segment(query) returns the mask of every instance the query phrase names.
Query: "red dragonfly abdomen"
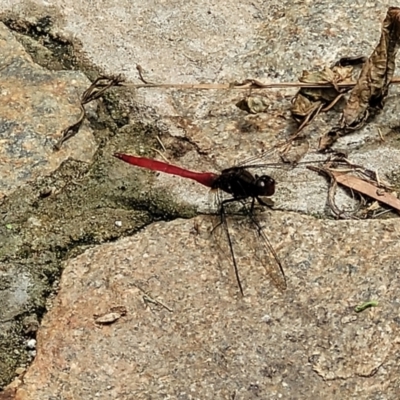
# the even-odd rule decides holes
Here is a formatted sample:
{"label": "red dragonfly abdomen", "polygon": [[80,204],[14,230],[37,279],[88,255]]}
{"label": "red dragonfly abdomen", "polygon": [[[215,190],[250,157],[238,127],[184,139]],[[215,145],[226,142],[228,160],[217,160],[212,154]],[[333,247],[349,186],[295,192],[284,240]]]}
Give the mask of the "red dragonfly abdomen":
{"label": "red dragonfly abdomen", "polygon": [[194,180],[199,183],[211,188],[214,184],[215,180],[220,176],[214,173],[204,172],[196,172],[181,168],[177,166],[159,161],[147,158],[128,155],[120,153],[115,153],[114,156],[132,165],[133,165],[151,170],[156,171],[162,172]]}

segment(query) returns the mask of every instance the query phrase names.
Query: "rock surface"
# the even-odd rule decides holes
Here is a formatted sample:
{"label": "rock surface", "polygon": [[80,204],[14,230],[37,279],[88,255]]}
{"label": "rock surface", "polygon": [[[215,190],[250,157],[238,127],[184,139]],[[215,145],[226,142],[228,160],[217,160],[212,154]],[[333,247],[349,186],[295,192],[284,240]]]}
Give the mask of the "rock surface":
{"label": "rock surface", "polygon": [[[352,222],[320,221],[294,214],[275,212],[265,216],[271,241],[283,260],[289,288],[281,294],[271,284],[262,267],[243,263],[240,269],[246,297],[240,298],[231,270],[219,266],[216,250],[209,238],[209,222],[206,217],[153,224],[138,235],[92,249],[66,264],[61,282],[61,289],[52,309],[45,317],[39,332],[37,357],[24,377],[24,383],[17,393],[16,399],[72,398],[197,399],[309,398],[379,398],[383,392],[387,398],[395,398],[399,370],[398,347],[400,338],[397,312],[400,289],[398,285],[400,251],[398,245],[399,231],[396,221],[374,222]],[[108,313],[115,305],[126,308],[127,314],[109,325],[96,324],[96,314]],[[364,300],[379,300],[379,306],[357,314],[353,308]]]}
{"label": "rock surface", "polygon": [[[105,1],[95,6],[86,2],[77,4],[72,0],[52,2],[53,7],[46,7],[46,2],[38,1],[26,3],[22,0],[9,4],[9,12],[31,20],[33,16],[54,15],[54,31],[61,36],[74,40],[87,58],[110,74],[122,74],[131,82],[139,83],[136,65],[141,65],[146,79],[151,82],[170,83],[227,83],[252,78],[267,82],[295,82],[305,69],[323,68],[344,56],[369,55],[377,44],[380,36],[381,23],[388,11],[386,1],[354,4],[349,8],[346,1],[290,2],[275,1],[261,2],[227,1],[195,5],[184,2],[155,2],[150,0],[137,4],[127,0],[118,2]],[[194,147],[178,160],[185,167],[199,170],[210,169],[220,170],[244,161],[273,146],[296,128],[289,113],[290,101],[297,90],[292,88],[263,91],[241,91],[211,90],[199,91],[168,89],[140,89],[133,93],[129,106],[136,118],[158,126],[167,138],[172,136],[190,143]],[[397,164],[400,154],[396,140],[381,142],[378,127],[384,136],[393,136],[392,128],[399,125],[397,103],[398,89],[392,86],[385,110],[362,131],[342,138],[335,147],[348,153],[351,160],[390,174],[397,171]],[[286,189],[275,196],[281,208],[316,214],[324,213],[326,187],[325,180],[310,172],[285,176],[269,171]],[[191,184],[186,182],[176,186],[172,177],[160,176],[159,183],[179,199],[195,205],[204,211],[204,197],[202,188],[191,190]],[[320,136],[327,132],[339,115],[338,111],[322,115],[304,132],[312,137],[308,159],[318,158],[313,152]],[[266,112],[254,115],[238,109],[235,104],[250,94],[263,96],[268,106]],[[136,153],[141,150],[127,142],[123,151]],[[338,203],[349,208],[354,206],[342,197]]]}
{"label": "rock surface", "polygon": [[[37,336],[36,357],[32,366],[11,364],[18,376],[0,398],[35,399],[156,399],[355,398],[398,399],[399,329],[398,307],[399,233],[397,221],[330,221],[294,214],[287,210],[323,215],[326,204],[326,183],[303,169],[300,175],[276,175],[278,184],[277,212],[263,214],[269,238],[284,264],[289,289],[282,293],[273,286],[265,270],[249,254],[242,259],[239,267],[246,294],[241,299],[228,259],[221,259],[210,234],[208,217],[155,223],[130,237],[114,241],[151,221],[138,210],[154,210],[152,196],[138,202],[149,183],[154,192],[171,193],[174,199],[203,209],[207,194],[203,187],[162,174],[154,178],[110,158],[113,151],[145,153],[154,134],[150,128],[140,135],[132,127],[135,120],[156,126],[172,160],[186,167],[199,170],[224,168],[256,154],[276,143],[295,128],[288,111],[295,88],[260,92],[268,108],[265,113],[250,115],[234,106],[248,91],[188,91],[172,89],[141,89],[120,100],[120,105],[129,115],[130,123],[98,142],[104,142],[91,175],[70,174],[79,183],[57,187],[58,174],[53,176],[58,194],[42,204],[31,199],[36,180],[51,175],[66,158],[90,162],[97,147],[88,124],[57,153],[49,150],[62,128],[75,121],[80,111],[77,96],[89,85],[85,75],[76,71],[51,72],[35,64],[7,29],[0,25],[0,44],[6,56],[0,61],[0,149],[0,198],[27,197],[26,206],[0,208],[0,215],[18,227],[0,226],[0,256],[8,258],[1,266],[8,283],[0,287],[4,331],[21,328],[14,319],[26,309],[29,286],[39,286],[25,268],[15,269],[16,254],[35,253],[24,262],[36,268],[39,276],[51,258],[79,243],[89,246],[109,241],[65,262],[58,295],[43,320]],[[0,20],[16,20],[32,24],[50,15],[52,36],[72,41],[81,58],[111,74],[123,74],[131,82],[138,83],[136,64],[141,64],[148,81],[165,83],[230,82],[252,78],[267,82],[294,81],[306,69],[328,65],[344,55],[369,54],[376,45],[387,6],[385,1],[351,4],[340,0],[330,1],[208,2],[196,5],[185,2],[133,2],[128,0],[95,2],[53,1],[0,0]],[[398,90],[392,86],[385,110],[366,128],[339,141],[336,147],[350,152],[350,159],[396,177],[399,155],[395,126],[399,126]],[[310,137],[310,151],[315,150],[317,139],[338,116],[338,111],[320,117],[305,131]],[[355,305],[377,299],[378,306],[356,314]],[[156,217],[166,218],[177,213],[160,213],[156,206]],[[340,204],[349,207],[348,197],[341,193]],[[378,128],[388,140],[381,143]]]}
{"label": "rock surface", "polygon": [[90,162],[97,147],[92,134],[86,125],[82,127],[79,140],[80,145],[76,147],[76,142],[72,138],[70,143],[65,145],[61,152],[54,152],[53,147],[60,138],[62,129],[76,121],[80,113],[78,93],[86,89],[89,81],[82,73],[73,71],[48,71],[33,62],[22,46],[4,25],[0,23],[0,41],[2,56],[0,63],[0,137],[1,141],[0,154],[0,200],[25,184],[32,181],[57,169],[63,161],[71,157],[77,160]]}

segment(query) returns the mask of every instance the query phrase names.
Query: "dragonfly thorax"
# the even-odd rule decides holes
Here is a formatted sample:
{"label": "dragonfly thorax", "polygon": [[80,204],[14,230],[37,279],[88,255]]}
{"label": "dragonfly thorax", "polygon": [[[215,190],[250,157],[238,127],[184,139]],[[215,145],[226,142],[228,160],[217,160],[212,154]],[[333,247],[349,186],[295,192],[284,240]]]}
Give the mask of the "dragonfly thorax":
{"label": "dragonfly thorax", "polygon": [[213,185],[213,189],[219,189],[231,194],[235,198],[256,198],[260,196],[270,196],[274,194],[275,190],[275,183],[274,179],[267,175],[258,176],[250,173],[247,169],[239,167],[234,167],[222,171],[221,175],[216,179]]}

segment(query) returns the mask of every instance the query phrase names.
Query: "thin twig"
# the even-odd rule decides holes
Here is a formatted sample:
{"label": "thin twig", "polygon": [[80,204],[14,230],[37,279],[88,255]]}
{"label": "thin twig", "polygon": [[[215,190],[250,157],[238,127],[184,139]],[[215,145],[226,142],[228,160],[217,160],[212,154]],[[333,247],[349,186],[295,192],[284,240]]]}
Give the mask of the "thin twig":
{"label": "thin twig", "polygon": [[317,108],[308,113],[306,117],[299,126],[297,130],[294,134],[289,137],[289,140],[295,140],[299,135],[304,128],[308,125],[318,116],[321,111],[323,104],[320,104]]}
{"label": "thin twig", "polygon": [[344,93],[340,93],[333,101],[320,111],[325,112],[326,112],[332,109],[337,103],[340,99],[344,97]]}
{"label": "thin twig", "polygon": [[[145,84],[137,84],[122,82],[120,86],[130,87],[138,89],[141,88],[164,88],[187,89],[209,90],[214,89],[261,89],[284,88],[315,88],[313,89],[323,88],[330,89],[334,87],[331,83],[321,82],[312,83],[294,82],[269,83],[265,84],[256,80],[247,80],[242,84],[237,83],[229,84],[230,83],[222,84],[215,83],[193,84],[187,83],[175,84],[169,83],[157,84],[153,83]],[[336,83],[337,88],[353,88],[356,84],[355,80],[348,82]],[[400,84],[400,77],[396,77],[391,80],[390,84]]]}
{"label": "thin twig", "polygon": [[156,137],[156,138],[162,148],[165,153],[166,151],[166,149],[160,137],[159,136],[158,134]]}
{"label": "thin twig", "polygon": [[387,209],[373,215],[373,218],[377,218],[385,214],[394,211],[391,209]]}
{"label": "thin twig", "polygon": [[385,142],[385,140],[383,136],[382,132],[380,128],[378,128],[378,130],[379,136],[382,142]]}
{"label": "thin twig", "polygon": [[150,302],[154,304],[159,305],[166,309],[167,311],[172,312],[174,311],[169,307],[160,301],[153,298],[142,288],[138,284],[134,283],[132,284],[144,294],[143,299],[145,301]]}
{"label": "thin twig", "polygon": [[169,163],[170,162],[164,155],[161,151],[157,149],[152,147],[151,150],[152,150],[158,153],[163,159],[166,163]]}
{"label": "thin twig", "polygon": [[68,127],[61,132],[61,137],[58,142],[54,146],[54,150],[59,151],[64,142],[65,142],[77,134],[86,116],[86,111],[84,105],[90,102],[99,98],[103,95],[105,91],[114,86],[120,86],[123,79],[119,76],[112,77],[100,76],[93,82],[87,90],[85,90],[81,97],[80,102],[80,106],[81,112],[78,121]]}
{"label": "thin twig", "polygon": [[143,74],[143,69],[138,63],[136,66],[137,72],[138,70],[140,80],[145,84],[153,84],[153,83],[144,79]]}
{"label": "thin twig", "polygon": [[[359,211],[360,205],[357,209],[350,213],[346,211],[342,210],[340,210],[335,201],[336,193],[338,186],[338,182],[335,177],[331,172],[329,169],[324,170],[324,172],[329,176],[330,180],[330,185],[328,191],[328,203],[332,211],[338,218],[345,219],[359,219],[356,215],[357,211]],[[352,193],[353,195],[353,190]]]}
{"label": "thin twig", "polygon": [[381,187],[381,182],[378,174],[378,170],[373,171],[375,172],[376,182],[378,187]]}
{"label": "thin twig", "polygon": [[355,215],[359,208],[350,214],[348,212],[340,210],[335,201],[336,191],[338,186],[338,182],[332,170],[328,167],[324,168],[314,166],[310,165],[312,166],[307,166],[308,169],[316,172],[320,174],[323,174],[329,178],[329,182],[328,195],[327,201],[328,205],[335,216],[342,219],[349,219],[353,218],[358,219]]}
{"label": "thin twig", "polygon": [[77,122],[76,122],[65,129],[61,131],[61,137],[58,141],[54,146],[54,151],[59,151],[64,142],[68,141],[71,138],[77,134],[84,120],[86,115],[86,111],[82,102],[81,101],[80,106],[81,112]]}

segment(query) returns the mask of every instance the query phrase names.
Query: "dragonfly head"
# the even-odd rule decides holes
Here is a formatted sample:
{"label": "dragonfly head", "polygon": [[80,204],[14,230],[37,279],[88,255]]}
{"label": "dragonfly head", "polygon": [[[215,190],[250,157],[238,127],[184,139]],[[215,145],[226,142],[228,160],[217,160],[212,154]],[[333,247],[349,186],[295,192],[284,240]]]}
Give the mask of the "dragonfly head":
{"label": "dragonfly head", "polygon": [[256,181],[255,183],[258,189],[258,195],[261,196],[272,196],[275,192],[275,180],[269,176],[267,175],[261,175],[263,176],[256,177]]}

